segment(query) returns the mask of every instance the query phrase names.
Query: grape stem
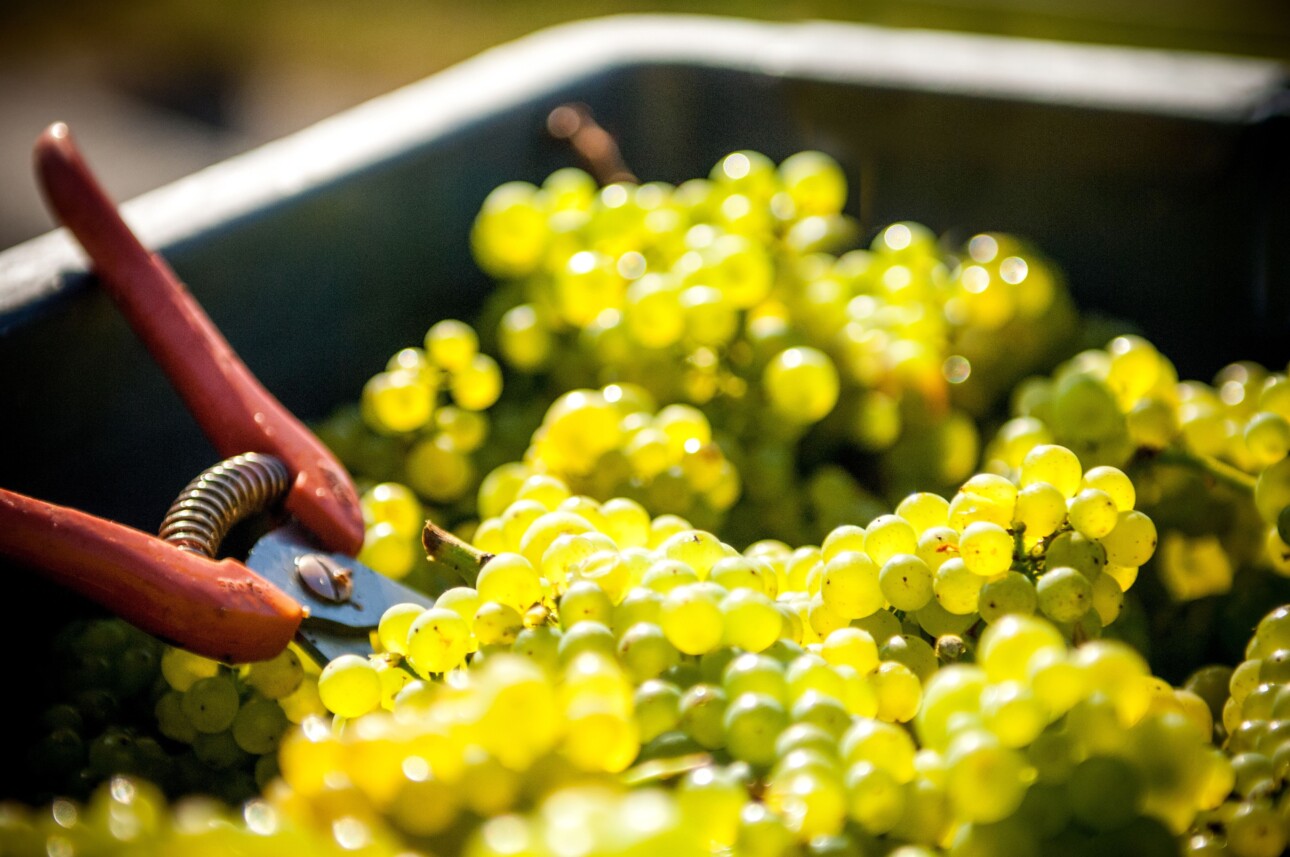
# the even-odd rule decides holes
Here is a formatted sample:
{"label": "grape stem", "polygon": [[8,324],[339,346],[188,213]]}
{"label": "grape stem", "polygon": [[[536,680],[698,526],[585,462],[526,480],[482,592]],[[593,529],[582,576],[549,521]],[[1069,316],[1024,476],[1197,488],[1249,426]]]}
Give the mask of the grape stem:
{"label": "grape stem", "polygon": [[1175,446],[1169,446],[1156,453],[1154,459],[1164,464],[1190,468],[1208,477],[1214,481],[1244,493],[1253,494],[1256,482],[1256,478],[1233,466],[1212,457],[1193,453]]}
{"label": "grape stem", "polygon": [[441,528],[432,521],[427,521],[423,531],[422,542],[429,558],[434,561],[450,568],[470,586],[475,586],[479,574],[485,564],[493,558],[493,554],[480,551],[451,533]]}

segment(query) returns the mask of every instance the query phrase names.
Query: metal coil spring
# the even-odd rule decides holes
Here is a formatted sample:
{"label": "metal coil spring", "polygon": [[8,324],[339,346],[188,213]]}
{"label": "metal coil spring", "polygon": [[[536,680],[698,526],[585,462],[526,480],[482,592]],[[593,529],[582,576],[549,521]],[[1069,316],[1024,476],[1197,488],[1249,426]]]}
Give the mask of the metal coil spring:
{"label": "metal coil spring", "polygon": [[237,522],[267,509],[285,496],[289,487],[289,473],[285,465],[275,457],[257,453],[246,453],[225,460],[209,468],[193,479],[170,507],[160,528],[160,537],[183,550],[214,558],[224,537]]}

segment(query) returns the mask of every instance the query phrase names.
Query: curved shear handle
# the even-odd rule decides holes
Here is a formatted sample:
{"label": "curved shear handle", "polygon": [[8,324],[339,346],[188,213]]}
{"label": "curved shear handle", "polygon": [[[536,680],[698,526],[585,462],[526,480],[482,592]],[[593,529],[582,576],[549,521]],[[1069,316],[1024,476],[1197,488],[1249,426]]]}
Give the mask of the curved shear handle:
{"label": "curved shear handle", "polygon": [[293,481],[285,506],[328,549],[354,555],[362,545],[363,525],[355,488],[347,472],[320,440],[259,383],[165,261],[145,249],[128,227],[83,160],[65,124],[54,124],[39,137],[34,151],[37,174],[49,205],[86,250],[104,287],[168,377],[218,452],[225,457],[247,452],[274,454],[286,463]]}
{"label": "curved shear handle", "polygon": [[50,578],[104,606],[141,629],[198,654],[234,664],[270,659],[288,646],[303,618],[301,604],[235,560],[213,560],[182,550],[146,533],[65,507],[50,504],[0,488],[0,552],[44,572]]}

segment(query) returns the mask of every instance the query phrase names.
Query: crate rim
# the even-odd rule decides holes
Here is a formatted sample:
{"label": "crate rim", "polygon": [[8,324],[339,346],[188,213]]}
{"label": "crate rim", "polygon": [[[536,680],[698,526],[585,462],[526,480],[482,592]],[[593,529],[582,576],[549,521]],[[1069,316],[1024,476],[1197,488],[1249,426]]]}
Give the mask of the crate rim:
{"label": "crate rim", "polygon": [[[643,14],[607,16],[557,25],[489,49],[472,58],[141,195],[121,205],[123,214],[147,246],[162,252],[234,221],[281,205],[364,169],[576,82],[613,71],[662,65],[742,71],[774,79],[845,83],[886,89],[993,98],[1064,107],[1133,112],[1224,124],[1254,123],[1272,113],[1286,114],[1287,68],[1276,61],[1182,51],[1085,44],[814,20],[785,23],[697,15]],[[86,258],[64,229],[57,229],[0,252],[0,336],[49,312],[86,280]]]}

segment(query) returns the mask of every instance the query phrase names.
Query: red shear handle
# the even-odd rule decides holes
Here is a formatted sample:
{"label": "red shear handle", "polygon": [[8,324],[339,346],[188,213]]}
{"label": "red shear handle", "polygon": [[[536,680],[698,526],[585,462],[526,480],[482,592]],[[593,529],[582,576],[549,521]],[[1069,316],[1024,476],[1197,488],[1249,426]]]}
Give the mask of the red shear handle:
{"label": "red shear handle", "polygon": [[55,581],[99,603],[141,629],[198,654],[234,664],[269,659],[285,649],[304,617],[299,603],[236,561],[216,561],[182,550],[138,530],[0,489],[0,552],[41,570]]}
{"label": "red shear handle", "polygon": [[353,555],[362,545],[364,528],[353,481],[328,449],[258,382],[168,265],[141,245],[85,164],[65,125],[58,123],[43,132],[35,147],[36,168],[48,203],[85,249],[107,291],[168,377],[219,453],[224,457],[253,451],[271,454],[286,462],[294,482],[285,505],[327,548]]}

